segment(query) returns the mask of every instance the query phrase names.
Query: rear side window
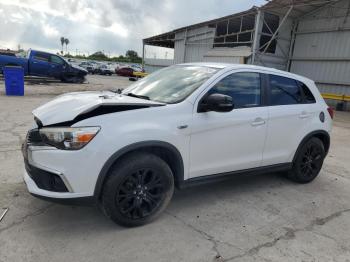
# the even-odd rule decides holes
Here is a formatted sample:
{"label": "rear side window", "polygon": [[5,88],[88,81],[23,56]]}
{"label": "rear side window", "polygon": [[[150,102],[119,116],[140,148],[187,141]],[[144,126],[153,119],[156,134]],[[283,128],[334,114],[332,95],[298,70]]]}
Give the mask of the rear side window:
{"label": "rear side window", "polygon": [[297,104],[302,103],[302,95],[301,90],[298,85],[296,81],[293,79],[275,75],[269,75],[269,81],[270,101],[269,105],[286,105]]}
{"label": "rear side window", "polygon": [[244,72],[241,73],[235,73],[224,78],[215,85],[209,92],[209,94],[217,93],[227,95],[232,97],[235,108],[244,108],[260,106],[261,104],[261,94],[260,73]]}
{"label": "rear side window", "polygon": [[36,61],[37,60],[48,62],[49,60],[49,55],[42,53],[37,52],[33,57]]}
{"label": "rear side window", "polygon": [[303,83],[299,81],[298,80],[298,84],[300,88],[301,88],[304,95],[304,103],[316,103],[315,97],[313,95],[309,88]]}

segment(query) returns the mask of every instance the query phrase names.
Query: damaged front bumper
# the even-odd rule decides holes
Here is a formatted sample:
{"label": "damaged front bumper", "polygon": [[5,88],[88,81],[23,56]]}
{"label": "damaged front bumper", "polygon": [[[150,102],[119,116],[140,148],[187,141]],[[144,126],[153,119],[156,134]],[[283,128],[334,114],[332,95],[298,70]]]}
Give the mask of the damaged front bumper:
{"label": "damaged front bumper", "polygon": [[[24,180],[30,193],[38,196],[55,199],[67,199],[91,197],[94,188],[90,188],[90,192],[86,187],[89,177],[84,166],[78,166],[80,172],[76,172],[76,168],[69,168],[72,167],[77,166],[75,158],[75,152],[67,152],[50,146],[40,145],[33,145],[31,138],[32,139],[36,139],[33,136],[33,130],[29,131],[26,140],[22,146],[22,152],[24,159],[25,168],[24,173]],[[83,183],[79,183],[79,181],[83,181]]]}

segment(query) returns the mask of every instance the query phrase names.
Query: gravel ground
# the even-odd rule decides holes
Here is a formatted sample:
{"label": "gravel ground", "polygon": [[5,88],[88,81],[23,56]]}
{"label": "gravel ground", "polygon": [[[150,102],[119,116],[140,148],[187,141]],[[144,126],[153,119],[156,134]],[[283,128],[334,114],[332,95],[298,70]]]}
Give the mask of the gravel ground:
{"label": "gravel ground", "polygon": [[101,90],[124,87],[130,84],[127,78],[112,76],[89,76],[87,84],[37,83],[26,83],[26,95],[22,97],[4,97],[4,84],[0,81],[0,208],[10,208],[0,225],[0,262],[15,261],[163,261],[325,261],[350,261],[350,113],[336,112],[331,148],[320,175],[313,183],[305,185],[294,184],[278,174],[269,174],[254,176],[238,176],[225,182],[189,188],[175,193],[173,200],[164,214],[154,223],[138,228],[128,229],[117,226],[103,216],[95,207],[81,207],[63,206],[42,201],[29,195],[22,180],[23,164],[20,149],[20,145],[32,123],[31,111],[38,106],[50,100],[56,95],[70,91]]}

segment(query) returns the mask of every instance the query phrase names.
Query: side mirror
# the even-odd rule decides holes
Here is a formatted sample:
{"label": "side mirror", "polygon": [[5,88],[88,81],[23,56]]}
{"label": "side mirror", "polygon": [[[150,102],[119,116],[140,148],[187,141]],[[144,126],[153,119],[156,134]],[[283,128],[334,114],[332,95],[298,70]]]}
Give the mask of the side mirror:
{"label": "side mirror", "polygon": [[198,108],[198,112],[207,112],[211,111],[218,112],[229,112],[233,110],[234,108],[233,100],[231,96],[220,94],[211,94],[205,98],[201,101]]}

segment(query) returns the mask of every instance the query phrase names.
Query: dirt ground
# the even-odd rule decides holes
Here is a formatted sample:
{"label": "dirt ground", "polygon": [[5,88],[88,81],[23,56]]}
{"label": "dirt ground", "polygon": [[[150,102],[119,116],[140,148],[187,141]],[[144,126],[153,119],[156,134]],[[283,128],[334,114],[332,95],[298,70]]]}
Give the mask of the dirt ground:
{"label": "dirt ground", "polygon": [[325,261],[350,261],[350,113],[336,112],[330,151],[320,175],[313,183],[303,185],[292,183],[279,174],[269,174],[253,176],[238,176],[228,181],[195,187],[176,192],[170,205],[162,216],[154,222],[143,227],[130,229],[119,227],[103,216],[97,208],[91,207],[64,206],[43,201],[33,197],[28,193],[22,179],[23,167],[20,145],[33,122],[31,111],[59,94],[74,91],[115,89],[125,87],[131,83],[127,78],[112,76],[89,76],[86,84],[65,84],[56,82],[42,83],[26,83],[26,95],[22,97],[5,97],[4,92],[4,83],[0,83],[0,216],[4,207],[10,209],[0,224],[0,262],[15,261],[150,261]]}

